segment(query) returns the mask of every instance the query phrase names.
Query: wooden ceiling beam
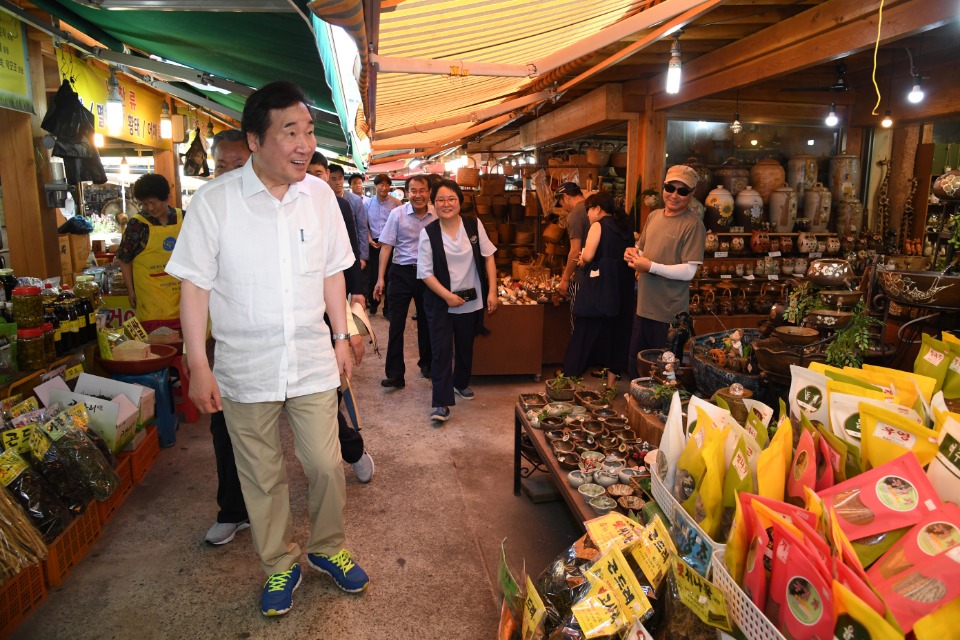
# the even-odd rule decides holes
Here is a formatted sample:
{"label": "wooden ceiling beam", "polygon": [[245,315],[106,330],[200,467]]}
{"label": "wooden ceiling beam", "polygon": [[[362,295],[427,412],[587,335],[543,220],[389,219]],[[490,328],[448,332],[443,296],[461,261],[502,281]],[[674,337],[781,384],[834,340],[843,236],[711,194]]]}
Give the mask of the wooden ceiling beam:
{"label": "wooden ceiling beam", "polygon": [[[672,95],[661,92],[654,95],[654,108],[658,110],[669,108],[728,89],[753,84],[759,81],[840,58],[872,46],[876,37],[876,12],[872,4],[868,8],[859,0],[830,0],[817,7],[710,54],[698,58],[684,65],[685,82],[680,94]],[[882,42],[887,42],[944,25],[955,18],[944,14],[941,0],[905,0],[895,4],[891,3],[884,11]],[[651,80],[651,88],[663,87],[660,77]]]}

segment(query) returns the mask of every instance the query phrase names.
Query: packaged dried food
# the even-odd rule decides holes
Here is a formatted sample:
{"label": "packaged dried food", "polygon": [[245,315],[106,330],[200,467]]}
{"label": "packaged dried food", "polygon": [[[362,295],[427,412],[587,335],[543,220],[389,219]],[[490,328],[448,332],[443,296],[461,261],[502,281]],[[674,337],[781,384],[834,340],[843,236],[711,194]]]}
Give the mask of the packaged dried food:
{"label": "packaged dried food", "polygon": [[817,555],[811,552],[810,547],[783,522],[773,521],[773,541],[774,551],[769,588],[765,611],[768,618],[777,622],[779,628],[786,638],[799,640],[812,637],[827,638],[832,637],[834,622],[832,583],[828,567],[822,566]]}
{"label": "packaged dried food", "polygon": [[[800,439],[795,452],[787,481],[786,498],[789,503],[802,507],[805,503],[804,487],[814,488],[816,483],[816,455],[814,443],[810,430],[806,428],[801,428]],[[802,419],[806,419],[805,414]]]}
{"label": "packaged dried food", "polygon": [[51,440],[43,429],[35,428],[31,424],[27,447],[26,456],[31,465],[47,480],[68,509],[76,515],[82,514],[93,497],[83,478],[79,477],[75,468],[60,452],[57,448],[52,446]]}
{"label": "packaged dried food", "polygon": [[937,455],[937,433],[896,412],[864,402],[860,404],[861,440],[861,463],[864,468],[878,467],[899,457],[908,451],[914,453],[921,466],[926,466]]}
{"label": "packaged dried food", "polygon": [[97,501],[103,501],[110,497],[120,485],[120,479],[113,467],[88,436],[85,426],[86,409],[81,405],[76,405],[56,416],[43,426],[54,446],[63,458],[85,482],[87,487]]}
{"label": "packaged dried food", "polygon": [[811,423],[829,424],[829,417],[827,397],[827,377],[810,369],[792,365],[790,365],[791,383],[789,394],[790,410],[791,416],[798,420],[801,413],[806,414]]}
{"label": "packaged dried food", "polygon": [[40,474],[33,470],[25,460],[14,450],[9,449],[0,454],[0,484],[4,485],[25,510],[32,523],[40,533],[45,543],[50,544],[65,530],[72,520],[71,514],[50,485]]}
{"label": "packaged dried food", "polygon": [[903,635],[890,625],[885,619],[850,590],[836,580],[832,583],[836,622],[834,627],[833,638],[868,638],[872,640],[902,640]]}
{"label": "packaged dried food", "polygon": [[927,469],[927,475],[931,483],[944,500],[960,504],[960,422],[951,414],[944,414],[939,429],[937,454]]}
{"label": "packaged dried food", "polygon": [[867,574],[873,583],[890,579],[902,572],[960,545],[960,507],[951,503],[944,503],[935,511],[929,513],[926,517],[913,527],[895,544],[868,570]]}
{"label": "packaged dried food", "polygon": [[774,500],[782,501],[785,497],[787,468],[790,464],[792,448],[793,430],[790,418],[782,414],[776,432],[766,449],[759,454],[757,466],[757,484],[758,494]]}
{"label": "packaged dried food", "polygon": [[905,632],[910,632],[917,621],[960,596],[960,547],[954,547],[944,553],[931,557],[890,579],[874,585],[901,629]]}
{"label": "packaged dried food", "polygon": [[678,558],[674,558],[667,576],[664,599],[664,613],[656,636],[657,640],[716,640],[718,628],[728,632],[732,630],[727,613],[725,599],[719,588],[704,578]]}
{"label": "packaged dried food", "polygon": [[913,373],[927,376],[935,380],[933,394],[941,389],[953,358],[950,345],[927,334],[923,334],[921,338],[921,345],[913,367]]}

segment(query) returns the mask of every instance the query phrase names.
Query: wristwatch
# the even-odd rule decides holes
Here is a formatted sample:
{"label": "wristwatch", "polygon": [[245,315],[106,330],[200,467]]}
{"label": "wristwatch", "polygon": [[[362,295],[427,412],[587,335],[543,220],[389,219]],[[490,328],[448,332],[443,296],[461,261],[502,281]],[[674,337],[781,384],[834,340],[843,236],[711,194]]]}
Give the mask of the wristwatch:
{"label": "wristwatch", "polygon": [[332,339],[335,340],[349,341],[350,337],[350,333],[332,333],[331,336]]}

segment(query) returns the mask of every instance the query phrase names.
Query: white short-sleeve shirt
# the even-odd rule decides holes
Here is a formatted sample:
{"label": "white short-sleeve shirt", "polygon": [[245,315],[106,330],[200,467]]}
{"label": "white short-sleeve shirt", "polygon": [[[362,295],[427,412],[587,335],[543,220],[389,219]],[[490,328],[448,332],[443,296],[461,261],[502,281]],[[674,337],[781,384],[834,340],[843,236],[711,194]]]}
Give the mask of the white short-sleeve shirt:
{"label": "white short-sleeve shirt", "polygon": [[[440,231],[446,256],[452,291],[475,288],[478,297],[458,307],[449,307],[448,312],[452,314],[470,313],[484,308],[486,302],[482,298],[480,276],[476,268],[473,252],[473,243],[479,242],[481,256],[488,257],[495,254],[496,248],[489,240],[483,225],[478,224],[478,237],[468,237],[462,219],[457,232],[453,238]],[[434,274],[434,268],[432,246],[425,229],[420,232],[417,263],[417,277],[422,280]],[[497,283],[490,283],[494,288]]]}
{"label": "white short-sleeve shirt", "polygon": [[186,216],[178,243],[165,270],[172,275],[209,291],[213,338],[217,339],[214,372],[223,396],[237,402],[277,401],[336,388],[340,381],[328,327],[325,322],[324,279],[351,266],[355,260],[336,198],[326,182],[309,175],[300,183],[291,184],[281,201],[272,196],[254,172],[251,158],[240,170],[229,172],[198,189],[191,200],[190,215]]}

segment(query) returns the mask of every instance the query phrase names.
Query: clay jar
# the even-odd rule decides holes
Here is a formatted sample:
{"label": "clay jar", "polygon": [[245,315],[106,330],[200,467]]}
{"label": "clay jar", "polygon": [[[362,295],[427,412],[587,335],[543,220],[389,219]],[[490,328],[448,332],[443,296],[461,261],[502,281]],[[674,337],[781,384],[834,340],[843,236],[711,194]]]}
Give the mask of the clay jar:
{"label": "clay jar", "polygon": [[706,235],[705,242],[705,251],[710,252],[714,252],[718,250],[718,236],[712,231],[708,231]]}
{"label": "clay jar", "polygon": [[779,186],[772,192],[769,198],[769,219],[772,231],[780,233],[787,233],[792,231],[797,217],[798,199],[796,191],[785,182],[781,182]]}
{"label": "clay jar", "polygon": [[696,171],[698,178],[697,185],[693,192],[693,197],[699,201],[704,203],[707,196],[710,191],[710,187],[714,184],[712,173],[697,157],[691,157],[686,160],[685,164]]}
{"label": "clay jar", "polygon": [[741,236],[734,236],[731,240],[731,250],[738,253],[743,251],[745,247],[745,239]]}
{"label": "clay jar", "polygon": [[730,227],[733,218],[735,201],[733,195],[721,185],[719,185],[709,192],[704,202],[706,207],[705,218],[705,226],[709,229],[716,229],[725,230]]}
{"label": "clay jar", "polygon": [[721,241],[718,246],[719,251],[722,252],[729,252],[731,246],[729,241]]}
{"label": "clay jar", "polygon": [[803,201],[803,206],[804,216],[811,219],[811,230],[815,232],[824,232],[828,230],[832,203],[832,199],[830,191],[824,187],[821,183],[817,182],[805,191]]}
{"label": "clay jar", "polygon": [[749,177],[749,171],[740,165],[738,159],[730,157],[726,160],[721,167],[715,173],[715,175],[730,194],[735,197],[738,193],[748,185]]}
{"label": "clay jar", "polygon": [[795,264],[793,259],[789,258],[783,258],[780,265],[782,273],[786,275],[792,274],[794,271]]}
{"label": "clay jar", "polygon": [[787,181],[789,185],[797,191],[798,198],[802,198],[806,189],[814,184],[817,179],[818,170],[817,157],[807,154],[799,154],[789,159],[787,173]]}
{"label": "clay jar", "polygon": [[750,244],[751,250],[755,253],[765,253],[769,251],[770,243],[770,237],[768,232],[759,229],[752,232]]}
{"label": "clay jar", "polygon": [[827,239],[826,249],[826,253],[832,255],[839,254],[841,247],[841,243],[839,238],[835,237],[831,237]]}
{"label": "clay jar", "polygon": [[747,231],[751,230],[762,222],[764,204],[759,193],[750,186],[747,186],[735,196],[734,219],[734,225],[743,227]]}
{"label": "clay jar", "polygon": [[793,251],[794,245],[792,237],[784,235],[780,239],[780,250],[784,253],[788,253]]}
{"label": "clay jar", "polygon": [[755,190],[759,193],[764,204],[768,204],[771,193],[777,188],[784,184],[786,177],[786,173],[780,162],[773,158],[764,158],[757,161],[750,169],[750,182]]}
{"label": "clay jar", "polygon": [[844,151],[830,159],[829,189],[837,202],[857,200],[860,188],[861,177],[860,170],[860,160],[857,155],[849,154]]}

